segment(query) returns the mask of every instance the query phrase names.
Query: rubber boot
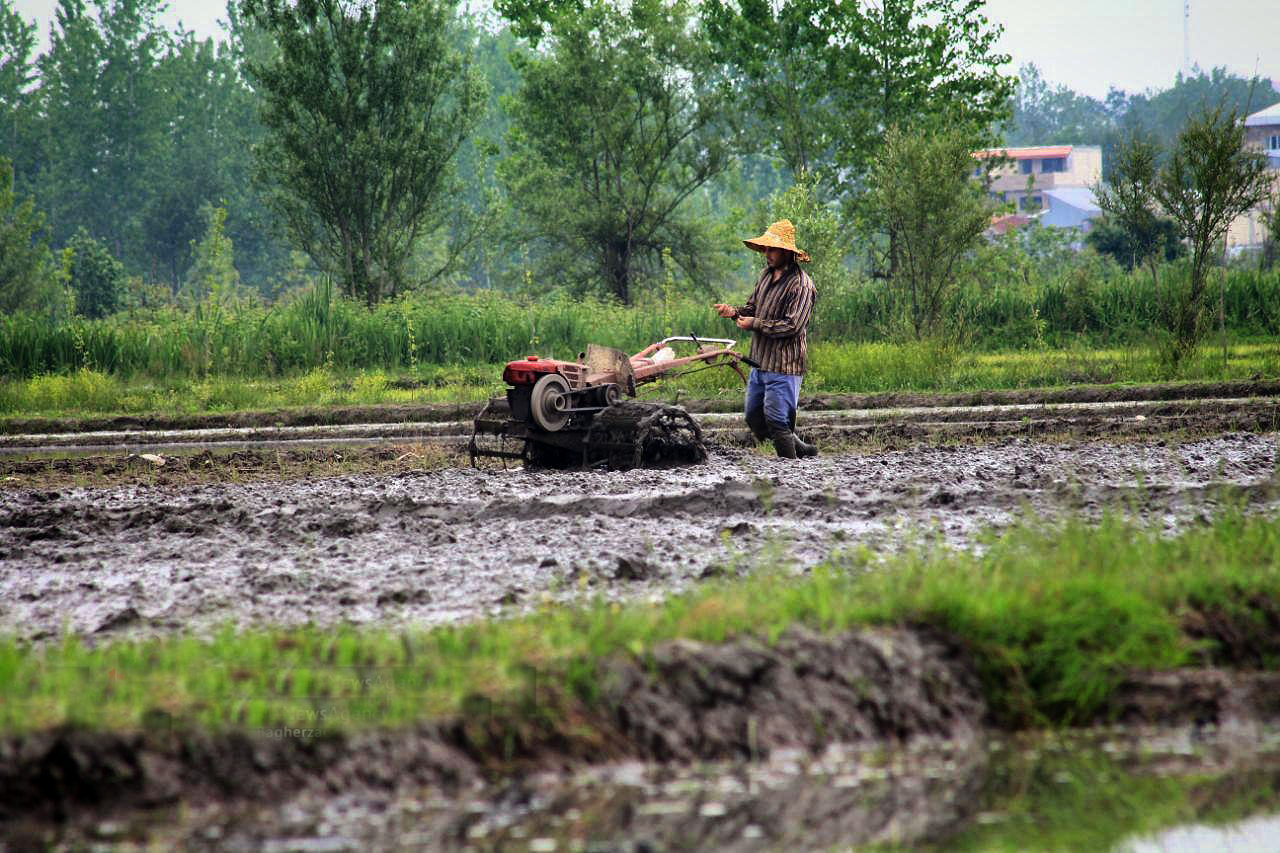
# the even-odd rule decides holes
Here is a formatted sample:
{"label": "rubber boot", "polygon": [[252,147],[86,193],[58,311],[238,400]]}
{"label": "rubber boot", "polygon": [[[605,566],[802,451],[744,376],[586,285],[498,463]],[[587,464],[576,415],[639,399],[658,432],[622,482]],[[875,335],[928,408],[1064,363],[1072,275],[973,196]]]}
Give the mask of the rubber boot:
{"label": "rubber boot", "polygon": [[775,428],[771,430],[771,437],[778,457],[782,458],[793,459],[797,459],[796,444],[796,438],[794,434],[791,430],[784,428]]}
{"label": "rubber boot", "polygon": [[762,409],[746,413],[746,422],[753,435],[758,443],[766,441],[770,438],[770,432]]}
{"label": "rubber boot", "polygon": [[[797,458],[810,458],[818,456],[818,449],[816,445],[805,442],[800,438],[798,434],[795,434],[795,443]],[[796,412],[792,410],[789,420],[791,430],[794,434],[796,419]]]}

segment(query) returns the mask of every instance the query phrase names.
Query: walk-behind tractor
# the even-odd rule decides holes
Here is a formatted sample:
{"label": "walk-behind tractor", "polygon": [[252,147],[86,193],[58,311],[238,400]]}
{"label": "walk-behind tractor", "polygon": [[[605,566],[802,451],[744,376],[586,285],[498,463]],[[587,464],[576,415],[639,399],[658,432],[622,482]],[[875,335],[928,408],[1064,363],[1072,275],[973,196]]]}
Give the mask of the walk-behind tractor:
{"label": "walk-behind tractor", "polygon": [[[505,395],[492,398],[476,418],[469,447],[472,465],[479,467],[483,460],[498,460],[502,464],[521,462],[530,466],[560,468],[598,467],[624,469],[700,463],[707,455],[699,426],[683,407],[623,400],[635,396],[637,386],[663,377],[723,366],[733,369],[746,382],[741,364],[751,362],[733,349],[735,340],[669,337],[629,357],[619,350],[590,344],[575,362],[533,357],[507,363],[502,378],[510,386]],[[677,356],[674,345],[696,347],[696,354]]]}

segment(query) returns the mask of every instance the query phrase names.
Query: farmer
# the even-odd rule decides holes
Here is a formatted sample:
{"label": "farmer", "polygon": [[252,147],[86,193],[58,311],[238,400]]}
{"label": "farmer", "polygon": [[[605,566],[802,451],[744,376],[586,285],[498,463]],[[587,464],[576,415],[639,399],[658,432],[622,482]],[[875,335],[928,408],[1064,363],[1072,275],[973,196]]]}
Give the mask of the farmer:
{"label": "farmer", "polygon": [[743,241],[747,247],[764,254],[766,264],[748,301],[740,309],[724,303],[714,305],[719,316],[734,320],[739,328],[752,331],[750,356],[759,365],[751,370],[746,391],[744,411],[747,424],[759,442],[771,437],[778,456],[791,459],[817,456],[818,447],[801,441],[794,432],[798,395],[807,360],[806,330],[816,296],[815,285],[798,264],[810,262],[809,255],[795,246],[795,227],[784,219],[770,225],[760,237]]}

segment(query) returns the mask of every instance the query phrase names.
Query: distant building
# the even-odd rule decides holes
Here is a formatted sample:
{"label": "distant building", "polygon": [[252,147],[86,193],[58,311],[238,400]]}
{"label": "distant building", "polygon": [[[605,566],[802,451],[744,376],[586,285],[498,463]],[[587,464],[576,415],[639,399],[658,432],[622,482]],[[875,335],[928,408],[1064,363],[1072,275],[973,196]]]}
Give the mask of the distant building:
{"label": "distant building", "polygon": [[1090,229],[1092,220],[1102,214],[1091,187],[1062,187],[1045,191],[1046,206],[1040,217],[1040,224],[1049,226],[1077,228],[1086,234]]}
{"label": "distant building", "polygon": [[[1269,169],[1275,174],[1276,181],[1280,183],[1280,102],[1245,117],[1245,145],[1263,152],[1267,157]],[[1253,210],[1237,218],[1228,229],[1226,240],[1228,251],[1260,247],[1267,237],[1260,212]]]}
{"label": "distant building", "polygon": [[[1101,214],[1091,189],[1102,177],[1102,155],[1100,146],[1060,145],[993,149],[974,152],[974,158],[983,159],[1003,156],[1012,161],[992,171],[989,191],[993,198],[1014,204],[1018,212],[1026,214],[1043,224],[1061,227],[1076,227],[1087,233],[1092,219]],[[974,167],[975,178],[983,174],[982,164]]]}
{"label": "distant building", "polygon": [[1032,217],[1026,214],[1016,214],[1009,213],[993,215],[986,233],[990,235],[1003,235],[1011,231],[1024,226],[1032,221]]}

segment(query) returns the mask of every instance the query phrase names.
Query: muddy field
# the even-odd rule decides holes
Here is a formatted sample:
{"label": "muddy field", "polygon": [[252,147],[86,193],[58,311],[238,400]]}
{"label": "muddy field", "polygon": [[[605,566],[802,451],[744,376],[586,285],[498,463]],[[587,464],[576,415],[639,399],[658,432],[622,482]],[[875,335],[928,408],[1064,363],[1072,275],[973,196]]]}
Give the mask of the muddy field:
{"label": "muddy field", "polygon": [[[1125,514],[1173,533],[1229,504],[1272,513],[1280,501],[1274,388],[1216,387],[1068,398],[902,398],[809,401],[800,426],[825,446],[820,458],[788,463],[746,446],[737,415],[699,415],[713,446],[707,464],[672,470],[600,471],[472,470],[458,441],[466,412],[353,412],[336,420],[28,423],[0,438],[0,630],[40,645],[70,630],[93,642],[240,626],[353,623],[416,627],[514,613],[554,600],[659,598],[711,577],[733,577],[767,565],[797,572],[843,554],[885,555],[926,539],[969,548],[1018,519]],[[830,668],[810,666],[829,642],[799,652],[779,645],[771,672],[840,675],[804,689],[727,689],[706,674],[741,670],[731,649],[672,644],[670,666],[692,666],[714,695],[693,700],[671,692],[691,680],[636,670],[613,741],[627,748],[586,762],[558,741],[530,747],[539,760],[515,773],[495,772],[475,745],[444,728],[307,743],[270,737],[54,733],[0,743],[0,799],[45,817],[0,827],[0,845],[150,845],[216,849],[365,849],[373,846],[514,849],[754,849],[935,841],[1018,814],[1031,777],[1115,780],[1155,754],[1245,790],[1280,783],[1280,733],[1255,724],[1280,717],[1273,679],[1234,681],[1213,670],[1152,677],[1126,686],[1119,720],[1186,727],[1133,746],[1103,745],[1093,771],[1077,762],[1010,774],[960,660],[940,675],[925,665],[948,659],[936,650],[897,661],[887,679],[841,669],[880,660],[869,651],[832,653]],[[853,716],[823,721],[821,743],[800,736],[796,698],[807,708],[841,708]],[[869,685],[885,692],[876,702],[812,699]],[[1028,751],[1009,750],[1013,767],[1030,767]],[[881,645],[902,657],[914,638]],[[939,684],[953,684],[951,698],[934,696]],[[133,791],[118,802],[104,792]]]}
{"label": "muddy field", "polygon": [[374,471],[326,476],[311,469],[276,474],[264,463],[247,482],[160,480],[149,462],[128,462],[136,476],[115,486],[41,488],[8,483],[0,513],[0,630],[34,641],[68,630],[92,637],[138,636],[225,625],[371,623],[420,626],[498,614],[552,599],[661,596],[706,578],[782,563],[798,571],[855,547],[885,554],[928,536],[965,547],[983,532],[1029,514],[1052,517],[1075,511],[1091,518],[1113,508],[1174,530],[1230,501],[1260,508],[1275,504],[1276,435],[1240,432],[1197,438],[1127,436],[1126,440],[1046,442],[1023,438],[833,454],[795,464],[722,445],[704,466],[623,472],[481,471],[447,465],[424,471],[417,459],[383,450]]}

